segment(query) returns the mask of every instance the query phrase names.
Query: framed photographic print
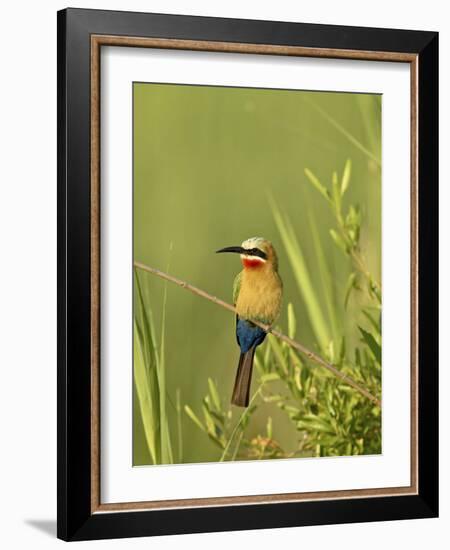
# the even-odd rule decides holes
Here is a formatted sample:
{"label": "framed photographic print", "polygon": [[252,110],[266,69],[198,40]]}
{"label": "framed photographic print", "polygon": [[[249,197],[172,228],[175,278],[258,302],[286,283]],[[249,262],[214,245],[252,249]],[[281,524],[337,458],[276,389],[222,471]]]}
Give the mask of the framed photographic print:
{"label": "framed photographic print", "polygon": [[75,540],[430,517],[438,514],[437,272],[438,36],[433,32],[380,29],[74,9],[58,12],[58,537]]}

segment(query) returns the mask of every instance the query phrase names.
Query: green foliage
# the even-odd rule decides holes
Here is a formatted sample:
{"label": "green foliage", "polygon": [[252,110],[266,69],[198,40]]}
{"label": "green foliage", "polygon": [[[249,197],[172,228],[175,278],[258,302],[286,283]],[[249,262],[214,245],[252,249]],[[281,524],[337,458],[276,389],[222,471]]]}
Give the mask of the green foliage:
{"label": "green foliage", "polygon": [[351,290],[360,288],[358,283],[361,278],[365,279],[370,296],[374,298],[381,304],[381,286],[372,276],[366,266],[360,247],[361,224],[362,218],[360,209],[358,205],[350,205],[346,213],[343,209],[342,204],[344,195],[350,185],[351,169],[351,162],[348,158],[345,164],[340,184],[336,171],[332,176],[332,192],[330,192],[309,169],[305,169],[305,175],[313,187],[318,190],[328,203],[335,217],[337,227],[329,230],[332,240],[353,262],[355,270],[350,273],[345,302],[347,304]]}
{"label": "green foliage", "polygon": [[218,392],[217,387],[213,380],[209,377],[208,382],[208,394],[203,398],[202,405],[203,420],[200,419],[188,405],[185,405],[185,412],[199,429],[203,431],[215,444],[221,451],[220,462],[226,459],[235,460],[244,432],[248,425],[252,414],[256,409],[254,402],[260,390],[255,393],[247,409],[242,413],[233,426],[233,412],[230,407],[224,408]]}
{"label": "green foliage", "polygon": [[[209,394],[204,398],[203,407],[204,420],[200,421],[189,407],[184,408],[196,425],[223,449],[221,460],[285,458],[295,456],[337,456],[381,453],[381,409],[364,396],[326,370],[304,358],[286,343],[270,335],[264,348],[258,348],[255,359],[258,389],[254,392],[250,407],[244,412],[231,431],[232,409],[222,409],[216,386],[209,380]],[[381,398],[381,318],[380,313],[381,289],[367,269],[360,248],[360,239],[362,218],[360,209],[353,204],[344,209],[344,196],[351,184],[351,163],[348,159],[340,179],[335,171],[331,179],[331,189],[327,188],[309,169],[305,171],[308,180],[324,199],[332,210],[336,224],[329,232],[336,246],[349,259],[346,291],[337,304],[333,298],[332,282],[328,274],[330,270],[323,249],[315,219],[311,216],[310,225],[321,275],[321,288],[325,305],[323,310],[319,287],[313,284],[300,243],[287,216],[281,212],[274,200],[270,198],[271,207],[299,292],[307,311],[310,323],[322,353],[343,373],[351,377],[375,396]],[[286,452],[275,438],[271,411],[275,406],[286,415],[297,435],[295,450]],[[352,291],[358,293],[356,317],[349,334],[339,327],[338,312],[347,308]],[[266,432],[246,437],[246,430],[251,416],[257,411],[267,414]],[[290,338],[295,338],[298,329],[294,306],[290,302],[287,307],[287,331]]]}
{"label": "green foliage", "polygon": [[[159,347],[157,343],[155,327],[151,308],[149,304],[148,297],[144,298],[143,290],[136,270],[135,275],[136,303],[134,323],[134,384],[138,407],[145,436],[146,445],[153,464],[166,464],[174,462],[167,410],[166,399],[165,370],[165,314],[166,290],[164,296],[163,317]],[[179,423],[179,459],[181,455],[181,427]]]}
{"label": "green foliage", "polygon": [[273,215],[290,263],[298,288],[307,308],[312,327],[317,340],[321,348],[325,349],[330,339],[330,333],[326,318],[321,308],[319,298],[305,259],[305,255],[295,233],[289,218],[286,214],[282,214],[273,199],[269,199]]}
{"label": "green foliage", "polygon": [[[284,332],[309,347],[380,399],[381,395],[381,287],[378,281],[381,131],[381,97],[372,95],[249,90],[136,84],[135,88],[134,211],[135,258],[151,265],[164,265],[169,240],[177,243],[174,272],[219,296],[228,296],[236,265],[224,264],[219,276],[217,264],[207,260],[218,246],[237,243],[260,227],[277,245],[288,304],[280,321]],[[147,281],[135,284],[134,355],[135,420],[134,433],[136,463],[164,463],[190,461],[275,459],[296,456],[333,456],[381,453],[381,410],[361,394],[271,335],[257,350],[250,407],[244,410],[229,405],[233,368],[232,319],[227,330],[223,330],[225,312],[181,290],[167,307],[159,282]],[[209,192],[214,181],[214,202]],[[299,167],[307,167],[299,177]],[[267,209],[267,193],[272,197]]]}
{"label": "green foliage", "polygon": [[[361,312],[367,305],[367,280],[336,245],[328,231],[338,228],[330,204],[303,174],[307,166],[332,197],[332,171],[337,171],[342,193],[342,213],[347,214],[350,205],[360,205],[361,217],[360,246],[372,275],[379,279],[381,228],[380,162],[381,156],[381,95],[368,94],[135,83],[133,87],[134,121],[133,130],[133,259],[164,270],[169,258],[169,242],[175,243],[170,272],[230,303],[233,280],[240,268],[238,256],[215,256],[214,251],[224,246],[235,245],[256,234],[269,238],[277,248],[285,298],[280,325],[287,334],[287,304],[292,301],[298,341],[325,358],[339,357],[344,334],[347,360],[355,367],[354,348],[365,348],[358,326],[374,335],[370,322]],[[208,392],[208,377],[216,381],[223,408],[227,411],[239,354],[234,335],[234,317],[222,308],[169,284],[165,326],[165,368],[166,408],[174,460],[189,463],[219,461],[223,451],[185,414],[184,405],[188,404],[203,423],[202,399]],[[273,437],[288,457],[296,448],[297,431],[293,422],[274,402],[263,401],[261,392],[253,403],[258,407],[250,418],[236,457],[245,460],[245,442],[266,434],[267,418],[272,417]],[[269,192],[300,246],[315,301],[316,320],[314,327],[301,289],[267,199]],[[164,284],[157,277],[139,272],[145,306],[153,315],[156,332],[156,348],[160,347]],[[137,466],[151,463],[141,418],[139,399],[135,392],[133,434],[133,461]],[[284,382],[279,379],[265,382],[263,393],[284,393]],[[344,309],[347,279],[354,270],[357,274],[356,288],[352,287]],[[243,410],[231,408],[233,417],[226,437],[230,436]],[[231,460],[241,434],[239,428],[225,459]],[[347,188],[343,182],[345,160],[352,159]],[[255,367],[252,394],[258,390],[259,374]],[[262,357],[270,349],[269,336],[261,348]],[[179,424],[183,433],[182,459],[179,450]],[[179,407],[173,406],[178,388],[181,392]],[[368,311],[376,318],[380,311],[371,307]],[[139,306],[135,295],[135,313]]]}
{"label": "green foliage", "polygon": [[244,440],[242,453],[244,458],[255,460],[267,459],[284,458],[287,456],[285,452],[277,441],[273,439],[273,426],[272,417],[269,416],[267,422],[265,435],[258,435],[251,439],[250,441]]}
{"label": "green foliage", "polygon": [[[266,403],[275,404],[288,416],[298,432],[296,456],[339,456],[357,454],[375,454],[381,452],[381,436],[380,409],[359,393],[321,368],[304,360],[288,345],[271,337],[269,347],[269,353],[258,352],[258,365],[261,372],[276,375],[279,381],[274,392],[265,392],[263,399]],[[346,360],[345,339],[341,344],[340,355],[335,363],[339,369],[377,395],[380,389],[380,367],[369,350],[365,340],[358,346],[354,365]]]}
{"label": "green foliage", "polygon": [[186,413],[195,424],[221,449],[225,449],[228,439],[227,434],[231,433],[230,425],[231,421],[231,411],[224,411],[222,405],[217,388],[213,380],[208,378],[208,393],[202,400],[202,410],[203,420],[201,420],[187,404],[184,408]]}

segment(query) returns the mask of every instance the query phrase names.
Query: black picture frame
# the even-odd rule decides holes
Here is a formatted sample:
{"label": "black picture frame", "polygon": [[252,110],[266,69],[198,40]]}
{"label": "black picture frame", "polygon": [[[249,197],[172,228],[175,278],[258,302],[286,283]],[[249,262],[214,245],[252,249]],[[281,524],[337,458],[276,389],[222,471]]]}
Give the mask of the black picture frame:
{"label": "black picture frame", "polygon": [[[65,540],[79,540],[267,528],[434,517],[438,516],[438,33],[430,32],[322,25],[78,9],[68,9],[58,12],[58,369],[58,537]],[[417,106],[418,164],[418,364],[418,491],[416,495],[383,496],[375,498],[351,498],[291,502],[94,513],[91,502],[93,478],[91,454],[91,362],[92,352],[91,329],[91,133],[91,35],[107,35],[286,46],[372,52],[400,52],[417,55],[418,102]]]}

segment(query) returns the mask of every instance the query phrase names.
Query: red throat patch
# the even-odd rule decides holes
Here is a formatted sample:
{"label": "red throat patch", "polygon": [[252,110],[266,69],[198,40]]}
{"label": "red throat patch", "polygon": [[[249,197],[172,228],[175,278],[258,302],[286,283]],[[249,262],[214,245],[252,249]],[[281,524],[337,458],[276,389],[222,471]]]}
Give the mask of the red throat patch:
{"label": "red throat patch", "polygon": [[244,268],[256,268],[260,267],[265,263],[257,259],[247,258],[243,258],[242,261]]}

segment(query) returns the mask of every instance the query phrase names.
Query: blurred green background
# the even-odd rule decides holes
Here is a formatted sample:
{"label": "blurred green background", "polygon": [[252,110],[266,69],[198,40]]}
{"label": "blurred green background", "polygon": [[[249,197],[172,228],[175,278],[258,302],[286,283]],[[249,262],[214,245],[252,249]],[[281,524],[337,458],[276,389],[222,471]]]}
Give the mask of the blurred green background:
{"label": "blurred green background", "polygon": [[[262,236],[272,241],[278,251],[280,271],[284,284],[284,305],[278,325],[286,331],[286,305],[292,301],[297,319],[296,339],[313,350],[320,350],[270,207],[270,196],[280,211],[292,224],[322,306],[326,312],[325,298],[320,291],[320,266],[316,244],[320,238],[328,269],[339,328],[351,341],[358,342],[355,319],[357,304],[350,301],[347,310],[343,307],[349,261],[331,239],[329,231],[334,225],[333,213],[304,175],[307,167],[329,188],[333,171],[341,174],[348,158],[352,164],[351,184],[345,196],[345,203],[359,205],[362,213],[361,246],[368,269],[378,281],[381,277],[381,96],[363,94],[134,83],[134,260],[166,271],[231,303],[233,278],[241,268],[238,255],[215,255],[215,249],[240,243],[248,237]],[[185,413],[177,418],[174,404],[178,389],[182,407],[186,403],[200,417],[202,399],[208,391],[208,377],[216,382],[221,399],[228,406],[239,355],[235,337],[235,319],[229,312],[176,286],[168,284],[165,329],[165,368],[168,423],[172,426],[181,421],[183,437],[183,462],[204,462],[218,459],[220,454],[215,446]],[[279,442],[287,451],[296,447],[296,433],[286,416],[274,405],[264,404],[252,417],[247,429],[248,437],[264,432],[269,413]],[[160,331],[163,306],[164,281],[140,271],[139,280],[151,304],[156,330]],[[150,464],[151,460],[145,440],[141,413],[135,394],[133,460],[135,465]]]}

